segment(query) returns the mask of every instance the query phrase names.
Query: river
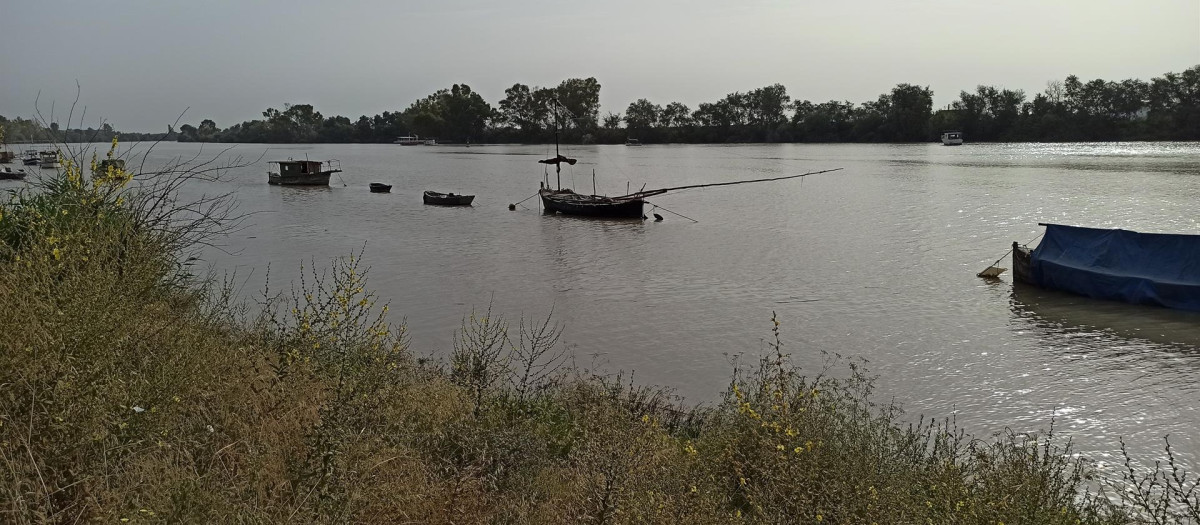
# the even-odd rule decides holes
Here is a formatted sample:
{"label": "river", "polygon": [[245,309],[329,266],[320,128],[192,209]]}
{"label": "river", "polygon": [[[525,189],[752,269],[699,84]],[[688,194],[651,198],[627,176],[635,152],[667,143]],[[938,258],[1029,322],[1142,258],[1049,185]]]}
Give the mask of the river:
{"label": "river", "polygon": [[[184,193],[233,191],[247,222],[205,261],[220,270],[236,271],[246,297],[261,289],[268,264],[276,291],[296,276],[301,265],[363,250],[370,284],[409,328],[415,352],[443,356],[463,315],[489,306],[514,322],[522,315],[552,316],[565,327],[563,339],[579,365],[634,372],[639,383],[668,386],[694,402],[712,402],[726,386],[735,355],[745,364],[764,351],[773,312],[780,318],[785,349],[796,362],[815,372],[828,351],[867,359],[881,400],[896,399],[911,414],[955,418],[966,430],[982,438],[1005,428],[1026,432],[1054,426],[1083,454],[1110,464],[1119,459],[1119,436],[1142,458],[1159,458],[1164,434],[1187,459],[1200,458],[1200,315],[1090,300],[1012,286],[1009,273],[996,283],[975,277],[1017,241],[1028,242],[1041,234],[1040,222],[1200,234],[1200,143],[1110,143],[1106,144],[829,145],[571,146],[563,153],[581,160],[561,177],[581,192],[597,191],[612,195],[638,189],[779,176],[836,167],[844,170],[788,181],[684,191],[651,198],[665,222],[610,222],[541,215],[535,198],[512,212],[507,206],[532,195],[547,174],[536,160],[553,153],[549,146],[462,146],[328,145],[271,146],[261,161],[226,173],[226,182],[194,186]],[[266,159],[339,159],[344,172],[326,190],[267,186]],[[151,166],[174,156],[207,158],[217,153],[215,145],[161,144],[150,155]],[[470,208],[425,207],[420,196],[423,189],[478,195]],[[264,154],[265,145],[239,145],[232,151],[251,161]],[[368,193],[369,182],[393,184],[391,194]]]}

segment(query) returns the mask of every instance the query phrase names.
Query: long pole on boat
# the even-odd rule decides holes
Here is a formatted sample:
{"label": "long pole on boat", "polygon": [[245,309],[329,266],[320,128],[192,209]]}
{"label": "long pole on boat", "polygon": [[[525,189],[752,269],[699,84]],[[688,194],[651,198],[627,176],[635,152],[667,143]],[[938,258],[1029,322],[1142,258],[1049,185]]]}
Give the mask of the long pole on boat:
{"label": "long pole on boat", "polygon": [[[560,158],[559,147],[559,131],[558,102],[556,98],[554,110],[555,118],[555,148],[556,159]],[[556,163],[556,178],[557,188],[561,191],[561,161]]]}
{"label": "long pole on boat", "polygon": [[644,188],[638,192],[623,196],[621,197],[635,197],[645,193],[657,195],[670,191],[708,187],[733,185],[762,182],[783,180],[837,171],[844,168],[835,168],[792,175],[770,178],[747,180],[692,185],[655,189],[645,191]]}

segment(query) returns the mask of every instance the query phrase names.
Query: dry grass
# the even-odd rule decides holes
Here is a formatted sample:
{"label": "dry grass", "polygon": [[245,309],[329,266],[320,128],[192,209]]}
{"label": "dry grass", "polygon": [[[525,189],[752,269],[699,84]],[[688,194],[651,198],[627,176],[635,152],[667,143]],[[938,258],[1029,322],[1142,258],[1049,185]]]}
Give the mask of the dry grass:
{"label": "dry grass", "polygon": [[[693,523],[1118,523],[1183,520],[1196,498],[1152,485],[1126,507],[1088,493],[1090,471],[1051,435],[1002,435],[990,440],[973,440],[946,421],[903,426],[896,407],[872,404],[871,379],[856,363],[833,357],[828,368],[808,377],[790,363],[775,323],[775,345],[751,374],[734,374],[722,403],[690,410],[662,392],[564,366],[558,327],[549,319],[521,319],[512,335],[509,322],[489,310],[466,317],[446,365],[413,356],[401,326],[388,325],[386,310],[366,288],[359,256],[340,258],[324,271],[311,268],[291,292],[267,297],[252,316],[230,301],[226,288],[191,277],[180,253],[224,223],[221,215],[190,214],[185,221],[159,221],[181,205],[160,193],[175,187],[168,173],[163,187],[127,190],[124,172],[89,178],[72,166],[63,174],[0,208],[0,482],[0,522],[78,522]],[[1148,481],[1131,471],[1129,482]]]}

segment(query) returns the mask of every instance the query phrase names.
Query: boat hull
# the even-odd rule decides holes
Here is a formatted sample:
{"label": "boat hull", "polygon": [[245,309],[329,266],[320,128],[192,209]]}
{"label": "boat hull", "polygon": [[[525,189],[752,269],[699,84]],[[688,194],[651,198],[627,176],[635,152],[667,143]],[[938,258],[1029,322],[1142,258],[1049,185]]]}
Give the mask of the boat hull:
{"label": "boat hull", "polygon": [[393,186],[379,183],[371,183],[369,186],[371,192],[376,193],[390,193],[391,187]]}
{"label": "boat hull", "polygon": [[545,212],[549,214],[557,213],[568,215],[603,218],[618,218],[639,219],[643,218],[643,212],[644,200],[639,198],[617,199],[599,196],[582,195],[567,191],[541,190],[539,194],[541,198]]}
{"label": "boat hull", "polygon": [[432,205],[453,206],[470,206],[476,196],[472,195],[452,195],[426,191],[423,195],[423,200],[424,204]]}
{"label": "boat hull", "polygon": [[1033,279],[1031,267],[1031,258],[1032,250],[1026,246],[1019,245],[1016,241],[1013,245],[1012,255],[1013,277],[1015,281],[1031,285],[1035,284]]}
{"label": "boat hull", "polygon": [[315,173],[296,175],[291,175],[284,177],[276,173],[269,173],[268,178],[268,183],[272,185],[293,186],[328,186],[330,178],[333,172],[329,171]]}

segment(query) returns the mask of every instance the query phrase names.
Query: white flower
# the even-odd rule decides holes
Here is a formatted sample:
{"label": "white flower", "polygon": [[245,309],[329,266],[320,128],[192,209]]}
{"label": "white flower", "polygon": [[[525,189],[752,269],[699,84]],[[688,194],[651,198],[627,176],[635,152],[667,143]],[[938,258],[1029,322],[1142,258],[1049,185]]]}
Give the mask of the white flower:
{"label": "white flower", "polygon": [[211,425],[207,425],[206,427],[207,431],[211,433],[215,432],[215,430],[213,426]]}
{"label": "white flower", "polygon": [[133,406],[132,409],[135,413],[141,413],[145,411],[145,409],[139,406]]}

